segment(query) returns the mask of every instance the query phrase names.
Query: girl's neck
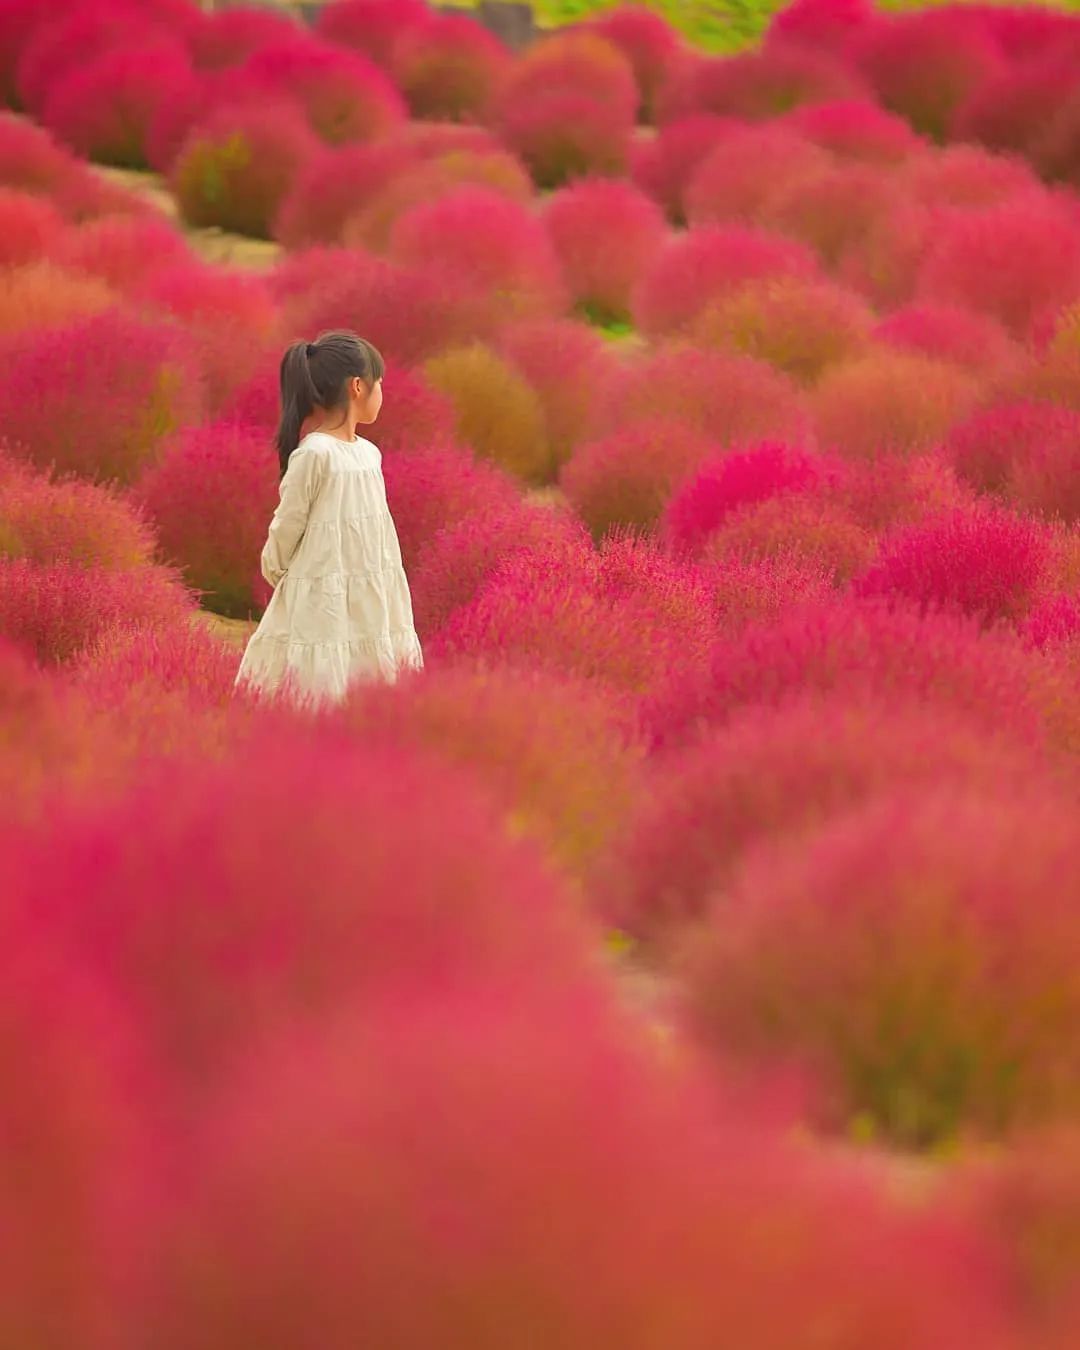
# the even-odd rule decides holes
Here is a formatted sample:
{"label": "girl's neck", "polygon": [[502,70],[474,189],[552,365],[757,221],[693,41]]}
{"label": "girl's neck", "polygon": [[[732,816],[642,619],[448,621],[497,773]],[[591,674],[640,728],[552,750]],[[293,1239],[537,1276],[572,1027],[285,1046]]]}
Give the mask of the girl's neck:
{"label": "girl's neck", "polygon": [[310,419],[305,424],[302,430],[302,435],[321,434],[329,436],[347,443],[351,443],[356,439],[355,428],[350,419],[335,426],[319,423],[312,424]]}

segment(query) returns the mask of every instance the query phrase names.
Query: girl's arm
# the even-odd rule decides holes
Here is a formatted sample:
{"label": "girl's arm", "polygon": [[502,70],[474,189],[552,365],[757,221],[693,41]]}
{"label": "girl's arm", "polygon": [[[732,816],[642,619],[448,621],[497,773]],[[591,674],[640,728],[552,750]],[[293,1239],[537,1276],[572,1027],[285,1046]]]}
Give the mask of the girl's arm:
{"label": "girl's arm", "polygon": [[268,584],[275,587],[286,571],[305,532],[311,505],[318,487],[320,459],[316,452],[308,450],[293,450],[279,488],[279,502],[269,527],[267,540],[261,555],[261,572]]}

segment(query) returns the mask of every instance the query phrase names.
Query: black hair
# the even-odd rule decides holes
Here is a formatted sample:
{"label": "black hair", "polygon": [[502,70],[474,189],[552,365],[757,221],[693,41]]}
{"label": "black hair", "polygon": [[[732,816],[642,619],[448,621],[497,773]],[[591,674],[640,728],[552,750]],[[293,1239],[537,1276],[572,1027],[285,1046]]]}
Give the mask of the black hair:
{"label": "black hair", "polygon": [[360,377],[371,387],[384,376],[385,365],[382,356],[371,343],[349,331],[335,330],[320,334],[313,343],[298,341],[290,345],[282,359],[280,369],[281,413],[276,440],[281,476],[285,473],[292,452],[299,444],[301,426],[316,408],[335,409],[347,407],[346,385],[351,378]]}

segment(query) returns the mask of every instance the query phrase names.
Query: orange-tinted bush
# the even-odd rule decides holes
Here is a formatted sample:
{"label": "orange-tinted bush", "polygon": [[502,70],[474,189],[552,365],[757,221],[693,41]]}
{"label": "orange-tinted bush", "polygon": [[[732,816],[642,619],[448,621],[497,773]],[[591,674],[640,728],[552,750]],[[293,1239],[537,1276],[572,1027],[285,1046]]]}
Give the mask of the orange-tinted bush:
{"label": "orange-tinted bush", "polygon": [[458,121],[481,120],[488,114],[511,62],[510,52],[493,35],[469,18],[456,15],[438,15],[430,22],[409,30],[395,45],[392,57],[392,72],[415,117]]}
{"label": "orange-tinted bush", "polygon": [[116,303],[117,296],[103,280],[63,268],[46,261],[40,261],[0,271],[0,336],[14,335],[40,327],[51,327],[104,312]]}
{"label": "orange-tinted bush", "polygon": [[896,349],[950,362],[978,374],[991,375],[1019,362],[1020,350],[999,323],[990,316],[943,302],[926,301],[900,307],[880,322],[873,331],[874,340]]}
{"label": "orange-tinted bush", "polygon": [[826,267],[835,269],[846,252],[859,246],[885,222],[895,217],[904,205],[904,195],[895,182],[895,173],[876,165],[855,163],[838,165],[799,178],[776,193],[764,212],[763,221],[768,227],[800,240],[815,250]]}
{"label": "orange-tinted bush", "polygon": [[0,268],[20,266],[37,261],[49,255],[53,250],[63,230],[64,222],[55,207],[45,198],[24,190],[0,187]]}

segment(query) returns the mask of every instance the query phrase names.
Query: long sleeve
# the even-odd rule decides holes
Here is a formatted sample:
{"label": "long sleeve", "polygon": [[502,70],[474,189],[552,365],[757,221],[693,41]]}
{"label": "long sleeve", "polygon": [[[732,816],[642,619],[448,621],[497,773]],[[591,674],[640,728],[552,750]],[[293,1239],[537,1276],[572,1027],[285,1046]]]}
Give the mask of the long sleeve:
{"label": "long sleeve", "polygon": [[311,449],[297,449],[291,455],[279,489],[279,502],[269,527],[268,536],[261,555],[261,569],[263,577],[272,586],[276,586],[286,571],[305,532],[311,505],[318,487],[320,472],[320,456]]}

